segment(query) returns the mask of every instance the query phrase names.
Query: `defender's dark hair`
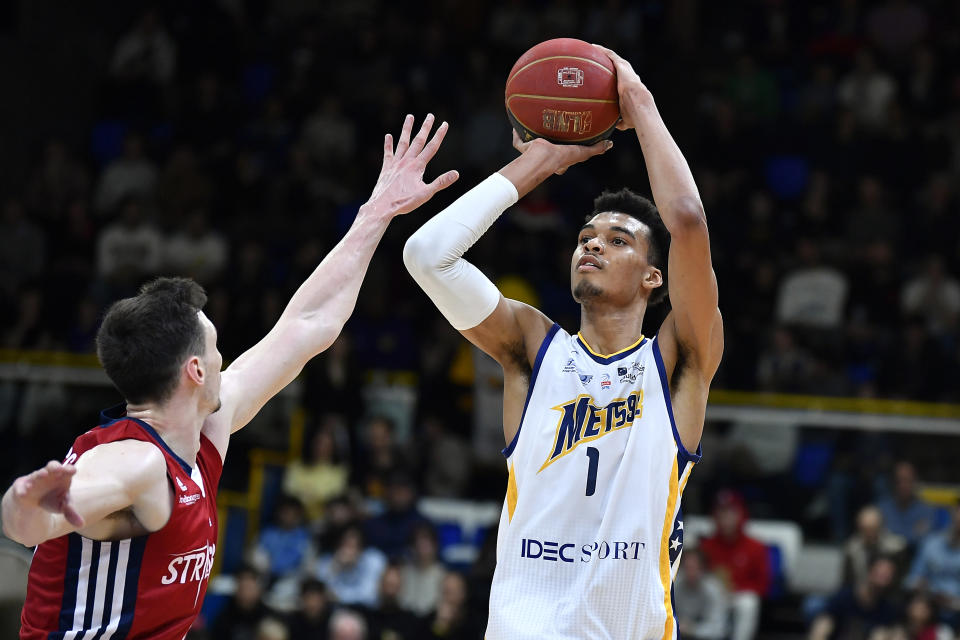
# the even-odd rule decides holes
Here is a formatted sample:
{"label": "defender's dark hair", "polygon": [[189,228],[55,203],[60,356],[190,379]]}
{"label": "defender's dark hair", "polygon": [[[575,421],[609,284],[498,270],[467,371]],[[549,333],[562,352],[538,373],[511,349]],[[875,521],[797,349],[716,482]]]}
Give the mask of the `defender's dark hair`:
{"label": "defender's dark hair", "polygon": [[656,207],[653,202],[627,188],[623,188],[618,191],[604,191],[594,200],[593,210],[588,219],[601,213],[609,212],[626,214],[643,223],[650,230],[647,238],[649,246],[648,262],[659,269],[662,275],[662,285],[651,293],[648,303],[652,306],[659,304],[666,300],[668,295],[668,284],[667,261],[670,243],[670,235],[664,224]]}
{"label": "defender's dark hair", "polygon": [[204,333],[196,313],[205,305],[207,298],[204,288],[189,278],[158,278],[144,285],[136,296],[119,300],[110,307],[98,332],[96,340],[98,357],[109,378],[129,403],[162,402],[169,398],[177,386],[180,367],[184,359],[192,355],[203,355],[205,350]]}

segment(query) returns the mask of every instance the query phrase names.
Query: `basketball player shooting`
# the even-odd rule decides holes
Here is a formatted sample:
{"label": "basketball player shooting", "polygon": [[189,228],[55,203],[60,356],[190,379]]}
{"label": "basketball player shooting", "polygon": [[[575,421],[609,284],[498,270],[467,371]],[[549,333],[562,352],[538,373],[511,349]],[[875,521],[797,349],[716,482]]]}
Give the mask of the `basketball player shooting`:
{"label": "basketball player shooting", "polygon": [[117,301],[107,313],[97,337],[98,354],[105,371],[126,400],[102,425],[78,436],[63,463],[55,462],[16,480],[2,498],[3,530],[10,538],[28,546],[38,545],[29,574],[27,597],[21,619],[21,639],[124,638],[183,640],[200,610],[214,557],[217,534],[216,490],[231,434],[246,425],[266,402],[296,377],[308,360],[332,345],[353,310],[367,266],[391,219],[415,209],[458,179],[455,170],[445,173],[427,185],[423,173],[447,133],[445,122],[428,142],[434,118],[429,115],[412,141],[413,116],[407,116],[395,149],[390,134],[385,137],[382,169],[370,199],[361,207],[349,231],[296,292],[270,333],[222,372],[214,326],[202,311],[207,296],[197,283],[184,278],[162,278],[145,285],[137,296]]}
{"label": "basketball player shooting", "polygon": [[[489,279],[461,257],[504,211],[551,175],[610,149],[610,141],[589,146],[555,145],[539,138],[523,144],[514,132],[514,144],[522,154],[426,223],[407,242],[403,256],[408,270],[454,327],[504,369],[504,424],[508,486],[498,532],[497,565],[492,586],[486,639],[676,638],[677,627],[672,605],[672,584],[682,548],[683,523],[679,501],[693,465],[698,461],[708,390],[722,355],[723,333],[705,215],[690,169],[658,113],[653,97],[626,60],[603,48],[616,66],[623,129],[635,129],[645,158],[655,204],[627,189],[598,196],[590,220],[579,230],[571,264],[571,292],[581,306],[581,331],[572,337],[535,308],[503,297]],[[645,310],[665,300],[669,272],[672,309],[652,340],[640,335]]]}

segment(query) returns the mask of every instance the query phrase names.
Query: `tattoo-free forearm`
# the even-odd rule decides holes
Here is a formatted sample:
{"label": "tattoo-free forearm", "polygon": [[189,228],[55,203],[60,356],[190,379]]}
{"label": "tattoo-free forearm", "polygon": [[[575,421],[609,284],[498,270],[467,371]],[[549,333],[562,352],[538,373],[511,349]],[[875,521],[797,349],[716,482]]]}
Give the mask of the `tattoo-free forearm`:
{"label": "tattoo-free forearm", "polygon": [[303,345],[304,354],[309,358],[325,349],[334,342],[355,308],[360,288],[373,255],[389,224],[390,217],[369,203],[362,206],[354,222],[346,234],[302,284],[290,300],[277,325],[290,321],[308,322],[313,329],[306,335],[307,343]]}

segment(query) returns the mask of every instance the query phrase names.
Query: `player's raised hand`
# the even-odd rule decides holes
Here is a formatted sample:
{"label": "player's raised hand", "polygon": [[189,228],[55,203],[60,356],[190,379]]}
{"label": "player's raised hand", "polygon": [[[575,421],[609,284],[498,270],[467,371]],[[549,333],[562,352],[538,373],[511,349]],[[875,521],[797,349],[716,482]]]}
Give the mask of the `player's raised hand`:
{"label": "player's raised hand", "polygon": [[605,153],[613,146],[613,142],[609,140],[604,140],[588,146],[572,144],[555,144],[541,138],[534,139],[526,142],[522,141],[516,130],[512,130],[513,147],[523,154],[532,152],[545,154],[547,162],[552,163],[552,173],[562,175],[570,166],[583,162],[591,157]]}
{"label": "player's raised hand", "polygon": [[616,125],[618,129],[625,130],[634,128],[634,115],[639,108],[652,104],[652,96],[630,63],[613,51],[600,45],[594,44],[594,46],[608,56],[616,68],[621,116],[621,121]]}
{"label": "player's raised hand", "polygon": [[40,508],[51,513],[60,514],[72,525],[78,528],[83,526],[84,520],[72,505],[69,491],[72,479],[76,472],[76,466],[66,465],[51,460],[47,465],[27,475],[22,476],[15,481],[12,488],[12,497],[24,507]]}
{"label": "player's raised hand", "polygon": [[460,177],[456,170],[447,171],[429,183],[425,183],[423,177],[427,165],[437,152],[448,130],[448,125],[444,121],[430,139],[430,133],[434,123],[434,115],[428,114],[416,136],[411,139],[414,117],[407,114],[395,149],[391,133],[385,136],[382,168],[379,177],[368,202],[392,216],[408,213],[425,203],[437,193],[453,184]]}

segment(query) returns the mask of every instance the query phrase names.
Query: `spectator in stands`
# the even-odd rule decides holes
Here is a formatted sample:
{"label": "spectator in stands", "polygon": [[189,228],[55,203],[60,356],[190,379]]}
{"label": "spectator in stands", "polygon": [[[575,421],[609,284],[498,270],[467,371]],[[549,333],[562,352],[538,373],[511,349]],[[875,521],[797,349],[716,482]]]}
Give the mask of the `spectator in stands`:
{"label": "spectator in stands", "polygon": [[362,615],[351,609],[337,609],[331,617],[329,628],[329,640],[367,640],[368,627]]}
{"label": "spectator in stands", "polygon": [[722,640],[727,637],[727,631],[729,616],[729,595],[722,582],[707,569],[707,561],[702,551],[696,548],[689,548],[684,550],[682,562],[674,586],[677,622],[680,636],[688,640]]}
{"label": "spectator in stands", "polygon": [[928,329],[933,335],[940,336],[947,334],[955,334],[957,329],[957,320],[960,315],[960,281],[946,272],[943,258],[938,255],[932,255],[927,258],[923,272],[907,282],[902,291],[901,300],[901,310],[905,316],[919,316],[926,320]]}
{"label": "spectator in stands", "polygon": [[370,419],[364,430],[364,448],[354,456],[354,470],[358,475],[358,483],[366,495],[375,498],[384,498],[387,479],[395,470],[404,466],[404,458],[400,449],[396,443],[394,423],[387,417],[377,416]]}
{"label": "spectator in stands", "polygon": [[960,504],[953,509],[953,520],[951,526],[943,532],[930,534],[922,542],[905,582],[907,588],[920,590],[929,593],[940,607],[943,618],[953,624],[960,622]]}
{"label": "spectator in stands", "polygon": [[164,271],[176,275],[190,277],[207,286],[218,281],[227,264],[229,248],[226,238],[218,231],[210,227],[207,213],[199,208],[189,214],[182,225],[166,240],[163,253]]}
{"label": "spectator in stands", "polygon": [[46,241],[42,229],[27,216],[22,204],[13,198],[3,204],[0,220],[0,295],[11,295],[25,282],[40,275],[45,265],[45,253]]}
{"label": "spectator in stands", "polygon": [[461,574],[454,572],[448,572],[444,578],[440,597],[435,611],[426,618],[428,627],[427,634],[423,637],[433,639],[466,639],[480,637],[486,622],[478,618],[468,605],[468,592],[466,579]]}
{"label": "spectator in stands", "polygon": [[434,610],[438,601],[445,572],[444,565],[438,560],[438,540],[435,528],[430,523],[420,523],[414,528],[411,543],[412,558],[402,567],[402,590],[400,594],[400,603],[404,608],[422,616]]}
{"label": "spectator in stands", "polygon": [[892,493],[878,502],[878,507],[883,517],[883,522],[890,531],[905,538],[910,545],[915,545],[934,528],[937,520],[936,509],[917,495],[916,472],[912,462],[900,461],[894,468]]}
{"label": "spectator in stands", "polygon": [[45,148],[43,161],[31,177],[27,192],[27,201],[30,208],[40,214],[44,220],[59,220],[68,204],[78,199],[84,200],[89,196],[90,177],[85,167],[70,154],[66,146],[62,141],[54,139],[48,142]]}
{"label": "spectator in stands", "polygon": [[891,625],[896,621],[898,608],[895,597],[895,579],[896,567],[891,559],[880,556],[870,566],[867,579],[858,585],[843,588],[828,601],[825,611],[818,615],[812,623],[808,640],[861,640],[872,637],[873,632]]}
{"label": "spectator in stands", "polygon": [[284,488],[286,492],[297,497],[306,506],[308,517],[312,522],[323,515],[324,504],[331,499],[342,495],[347,488],[348,468],[342,463],[337,451],[335,435],[341,417],[333,414],[324,417],[321,425],[309,440],[308,446],[304,452],[304,461],[296,460],[287,467],[284,482]]}
{"label": "spectator in stands", "polygon": [[339,541],[333,553],[323,555],[318,559],[315,570],[315,576],[327,585],[339,603],[347,605],[376,606],[380,579],[387,563],[384,554],[377,549],[365,547],[363,533],[358,526],[349,526],[341,533]]}
{"label": "spectator in stands", "polygon": [[311,534],[306,522],[304,507],[298,499],[292,496],[282,496],[276,508],[273,523],[263,529],[256,544],[255,555],[260,559],[271,581],[297,573],[313,559],[314,552],[311,541]]}
{"label": "spectator in stands", "polygon": [[870,640],[953,640],[954,632],[950,627],[940,622],[936,605],[930,597],[924,594],[919,593],[910,598],[900,622],[887,630],[884,635],[878,635]]}
{"label": "spectator in stands", "polygon": [[423,467],[424,489],[426,495],[438,497],[461,497],[467,491],[472,469],[469,443],[452,431],[439,416],[427,416],[422,423],[425,454],[422,463]]}
{"label": "spectator in stands", "polygon": [[255,640],[288,640],[290,637],[289,630],[283,622],[273,617],[269,617],[262,620],[257,628]]}
{"label": "spectator in stands", "polygon": [[103,228],[97,240],[97,273],[101,282],[107,289],[104,295],[111,299],[134,289],[138,283],[147,277],[159,273],[162,262],[162,237],[155,227],[147,221],[143,203],[135,198],[129,198],[122,204],[120,220]]}
{"label": "spectator in stands", "polygon": [[762,543],[746,535],[744,529],[748,516],[743,499],[739,494],[729,490],[723,490],[717,495],[713,513],[716,529],[715,533],[702,541],[701,546],[713,570],[724,579],[731,591],[732,621],[731,640],[749,640],[754,637],[760,613],[760,603],[769,590],[771,578],[768,550]]}
{"label": "spectator in stands", "polygon": [[423,524],[430,524],[417,508],[417,494],[413,479],[404,471],[396,470],[388,477],[385,493],[385,509],[383,513],[368,520],[365,525],[366,537],[370,544],[384,552],[391,559],[400,558],[404,553],[416,527]]}
{"label": "spectator in stands", "polygon": [[860,124],[871,129],[880,129],[887,121],[889,108],[897,93],[897,84],[892,76],[879,68],[872,53],[866,50],[861,50],[856,57],[854,69],[841,79],[838,90],[840,103],[852,110]]}
{"label": "spectator in stands", "polygon": [[777,299],[777,318],[779,322],[789,325],[831,330],[840,328],[844,319],[844,313],[849,287],[848,277],[839,270],[823,262],[817,242],[809,238],[803,238],[798,241],[796,252],[797,264],[795,268],[785,273],[778,288]]}
{"label": "spectator in stands", "polygon": [[273,612],[263,603],[263,581],[261,576],[253,566],[245,566],[235,573],[236,590],[233,596],[218,616],[210,634],[211,640],[256,640],[258,627],[263,619],[271,616]]}
{"label": "spectator in stands", "polygon": [[385,570],[381,579],[379,597],[377,606],[367,611],[367,620],[369,625],[372,638],[390,638],[394,640],[418,640],[423,637],[423,623],[418,617],[401,606],[399,598],[403,590],[403,575],[399,564],[391,564]]}
{"label": "spectator in stands", "polygon": [[157,187],[157,198],[159,206],[170,220],[180,226],[180,215],[193,210],[202,210],[210,205],[214,194],[214,186],[211,180],[205,173],[193,148],[185,143],[175,148],[164,168]]}
{"label": "spectator in stands", "polygon": [[875,506],[866,506],[857,514],[856,531],[847,541],[844,548],[844,585],[851,586],[863,583],[875,558],[885,556],[897,563],[898,571],[902,568],[903,555],[906,549],[906,540],[901,536],[890,532],[884,525],[882,512]]}
{"label": "spectator in stands", "polygon": [[776,327],[773,332],[770,346],[761,353],[758,359],[756,376],[760,390],[799,393],[810,393],[815,380],[816,362],[812,355],[805,349],[797,345],[792,331],[785,327]]}
{"label": "spectator in stands", "polygon": [[164,28],[156,11],[151,10],[144,13],[135,27],[123,36],[116,46],[111,65],[111,74],[122,81],[134,83],[145,82],[164,86],[174,78],[176,59],[176,45]]}
{"label": "spectator in stands", "polygon": [[158,177],[156,168],[144,152],[143,140],[138,134],[132,133],[124,138],[122,155],[107,165],[100,178],[94,198],[95,209],[103,215],[113,213],[124,199],[133,197],[140,198],[150,198],[154,193]]}
{"label": "spectator in stands", "polygon": [[331,612],[330,597],[323,582],[310,578],[306,578],[301,585],[299,608],[289,617],[287,625],[292,639],[308,638],[322,640],[326,638],[330,623]]}

